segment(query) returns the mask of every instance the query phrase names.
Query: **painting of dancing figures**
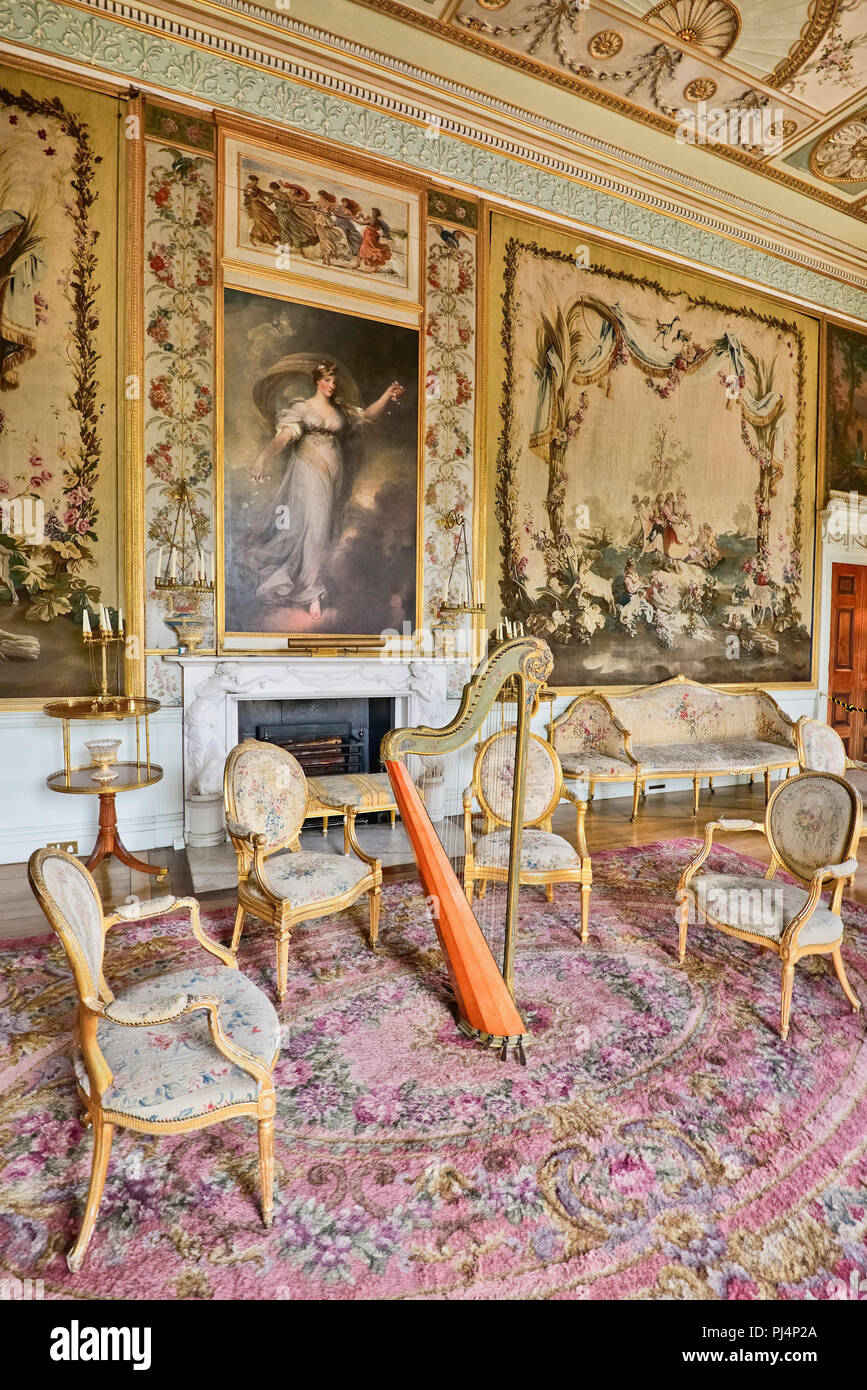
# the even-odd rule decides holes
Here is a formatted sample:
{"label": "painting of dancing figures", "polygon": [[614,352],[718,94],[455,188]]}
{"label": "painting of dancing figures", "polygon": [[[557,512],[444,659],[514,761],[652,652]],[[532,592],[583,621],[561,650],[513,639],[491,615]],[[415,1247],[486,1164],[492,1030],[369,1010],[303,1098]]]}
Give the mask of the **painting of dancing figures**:
{"label": "painting of dancing figures", "polygon": [[493,504],[489,509],[488,587],[498,586],[503,615],[549,642],[555,657],[554,683],[561,687],[614,686],[659,681],[679,673],[716,684],[805,683],[811,680],[816,477],[816,369],[819,327],[812,319],[682,270],[604,247],[593,248],[590,266],[576,261],[574,246],[560,233],[494,214],[492,220],[491,284],[503,288],[489,327],[489,358],[505,361],[487,407],[489,436],[497,441]]}
{"label": "painting of dancing figures", "polygon": [[412,329],[235,289],[226,289],[224,341],[225,630],[251,635],[321,633],[372,636],[416,621],[416,530],[418,499],[418,333]]}
{"label": "painting of dancing figures", "polygon": [[225,254],[247,264],[393,298],[412,300],[418,296],[418,198],[399,189],[254,145],[228,140],[226,147],[226,180]]}

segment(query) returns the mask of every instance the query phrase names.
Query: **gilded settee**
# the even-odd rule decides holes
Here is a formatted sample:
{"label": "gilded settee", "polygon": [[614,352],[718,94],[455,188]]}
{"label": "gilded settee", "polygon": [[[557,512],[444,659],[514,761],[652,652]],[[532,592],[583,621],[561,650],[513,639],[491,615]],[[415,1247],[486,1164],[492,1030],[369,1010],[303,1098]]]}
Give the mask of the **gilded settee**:
{"label": "gilded settee", "polygon": [[633,821],[637,814],[639,797],[650,777],[689,778],[693,781],[693,814],[697,814],[701,779],[707,778],[712,788],[713,776],[763,773],[768,798],[771,771],[798,768],[795,725],[765,690],[754,688],[733,693],[679,676],[625,695],[607,697],[594,691],[578,696],[551,724],[551,738],[566,777],[587,782],[591,801],[597,783],[630,782],[633,787]]}

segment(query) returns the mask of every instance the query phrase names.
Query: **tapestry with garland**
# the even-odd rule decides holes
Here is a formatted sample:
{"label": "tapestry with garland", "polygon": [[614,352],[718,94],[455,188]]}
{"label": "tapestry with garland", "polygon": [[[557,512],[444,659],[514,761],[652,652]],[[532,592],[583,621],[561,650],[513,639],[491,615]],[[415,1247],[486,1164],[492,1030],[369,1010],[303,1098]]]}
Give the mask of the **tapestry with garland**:
{"label": "tapestry with garland", "polygon": [[520,219],[492,214],[488,299],[487,447],[489,455],[488,594],[499,592],[502,615],[545,638],[555,655],[554,683],[562,688],[653,683],[679,673],[713,683],[801,684],[811,682],[815,535],[818,324],[763,296],[673,266]]}
{"label": "tapestry with garland", "polygon": [[118,402],[123,395],[117,325],[119,143],[125,107],[117,99],[28,72],[0,66],[0,699],[19,701],[81,693],[91,688],[89,661],[81,636],[83,611],[97,625],[101,603],[115,611],[120,604],[121,560],[118,539]]}

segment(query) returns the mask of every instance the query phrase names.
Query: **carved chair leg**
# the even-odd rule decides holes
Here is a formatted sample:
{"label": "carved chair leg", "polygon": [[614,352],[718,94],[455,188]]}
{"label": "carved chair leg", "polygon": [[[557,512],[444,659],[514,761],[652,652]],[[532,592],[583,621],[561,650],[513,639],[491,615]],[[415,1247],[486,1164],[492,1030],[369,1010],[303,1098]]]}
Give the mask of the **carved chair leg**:
{"label": "carved chair leg", "polygon": [[714,794],[714,779],[712,776],[708,778],[708,782],[709,794],[712,795]]}
{"label": "carved chair leg", "polygon": [[352,830],[354,830],[355,820],[355,814],[347,811],[344,815],[344,855],[348,856],[350,852],[350,835]]}
{"label": "carved chair leg", "polygon": [[477,896],[480,900],[485,897],[487,885],[487,879],[483,878],[478,880]]}
{"label": "carved chair leg", "polygon": [[329,822],[329,815],[323,815],[322,832],[322,836],[327,836],[328,832]]}
{"label": "carved chair leg", "polygon": [[646,800],[646,782],[643,778],[640,785],[641,789],[641,796],[643,800]]}
{"label": "carved chair leg", "polygon": [[381,889],[377,887],[369,891],[369,943],[374,952],[377,948],[378,936],[378,928],[381,898]]}
{"label": "carved chair leg", "polygon": [[689,899],[685,894],[681,904],[679,923],[678,957],[679,963],[683,964],[685,960],[688,927],[689,909]]}
{"label": "carved chair leg", "polygon": [[636,820],[637,816],[639,795],[642,785],[637,778],[634,783],[633,798],[633,802],[631,819],[632,823]]}
{"label": "carved chair leg", "polygon": [[288,979],[288,961],[290,937],[291,933],[288,927],[281,925],[277,929],[276,944],[277,982],[277,994],[280,1001],[284,999],[287,991]]}
{"label": "carved chair leg", "polygon": [[473,870],[472,865],[469,860],[466,859],[464,873],[464,891],[468,901],[471,905],[473,900],[474,882]]}
{"label": "carved chair leg", "polygon": [[67,1256],[67,1264],[71,1272],[76,1273],[82,1265],[94,1228],[103,1193],[112,1144],[114,1125],[105,1123],[100,1119],[94,1118],[94,1145],[91,1178],[83,1221],[78,1236],[72,1249]]}
{"label": "carved chair leg", "polygon": [[595,783],[594,779],[589,779],[588,796],[588,804],[593,802],[594,797],[595,793]]}
{"label": "carved chair leg", "polygon": [[788,1036],[793,987],[794,971],[794,964],[788,961],[783,963],[782,974],[780,1026],[781,1037],[785,1041]]}
{"label": "carved chair leg", "polygon": [[751,788],[754,783],[754,774],[750,772],[749,777],[748,784]]}
{"label": "carved chair leg", "polygon": [[854,1012],[859,1012],[861,1008],[860,1001],[852,989],[847,978],[839,945],[831,953],[837,977],[844,992],[851,1004]]}
{"label": "carved chair leg", "polygon": [[554,899],[554,885],[550,883],[545,886],[545,895],[547,903],[553,903]]}
{"label": "carved chair leg", "polygon": [[390,817],[390,825],[392,830],[394,830],[396,826],[396,812],[393,808],[389,813]]}
{"label": "carved chair leg", "polygon": [[694,777],[693,782],[693,817],[697,816],[698,812],[701,781],[699,777]]}
{"label": "carved chair leg", "polygon": [[239,946],[244,924],[246,913],[240,902],[239,902],[236,914],[232,939],[230,948],[233,954],[236,954]]}
{"label": "carved chair leg", "polygon": [[765,799],[765,804],[767,805],[770,795],[770,770],[765,768],[764,775]]}
{"label": "carved chair leg", "polygon": [[587,943],[589,932],[589,908],[591,889],[591,885],[586,883],[581,885],[581,939],[582,943]]}
{"label": "carved chair leg", "polygon": [[263,1223],[267,1229],[272,1226],[274,1201],[273,1197],[274,1181],[274,1117],[269,1117],[258,1120],[258,1140]]}

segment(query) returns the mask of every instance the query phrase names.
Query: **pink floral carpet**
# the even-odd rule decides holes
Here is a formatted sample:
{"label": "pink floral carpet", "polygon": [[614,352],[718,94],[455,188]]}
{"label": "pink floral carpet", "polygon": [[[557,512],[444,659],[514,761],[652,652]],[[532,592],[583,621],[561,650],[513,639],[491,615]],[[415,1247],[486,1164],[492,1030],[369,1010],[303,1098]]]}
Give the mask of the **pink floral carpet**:
{"label": "pink floral carpet", "polygon": [[[364,941],[365,908],[300,928],[293,943],[278,1090],[276,1215],[270,1232],[259,1223],[255,1129],[239,1120],[186,1136],[154,1138],[118,1131],[98,1223],[84,1269],[72,1277],[62,1259],[82,1213],[92,1142],[80,1126],[68,1051],[74,989],[60,946],[21,944],[0,954],[0,1264],[6,1273],[44,1281],[46,1296],[225,1298],[491,1298],[824,1299],[867,1269],[867,1056],[864,1015],[853,1015],[827,962],[814,957],[797,968],[790,1042],[778,1036],[779,964],[774,958],[704,929],[692,928],[686,968],[676,966],[672,892],[695,842],[679,841],[595,854],[590,941],[583,949],[577,937],[578,891],[561,887],[551,908],[537,889],[524,889],[516,994],[534,1035],[527,1067],[500,1062],[455,1032],[438,949],[414,884],[391,883],[384,892],[380,953],[373,957]],[[113,986],[182,965],[194,949],[179,918],[113,930],[105,970]],[[846,963],[853,987],[867,1000],[867,912],[844,901]],[[274,955],[268,930],[250,922],[240,948],[240,966],[270,991]],[[720,848],[710,866],[735,871],[751,862]],[[226,940],[233,914],[224,910],[209,917],[210,931]]]}

